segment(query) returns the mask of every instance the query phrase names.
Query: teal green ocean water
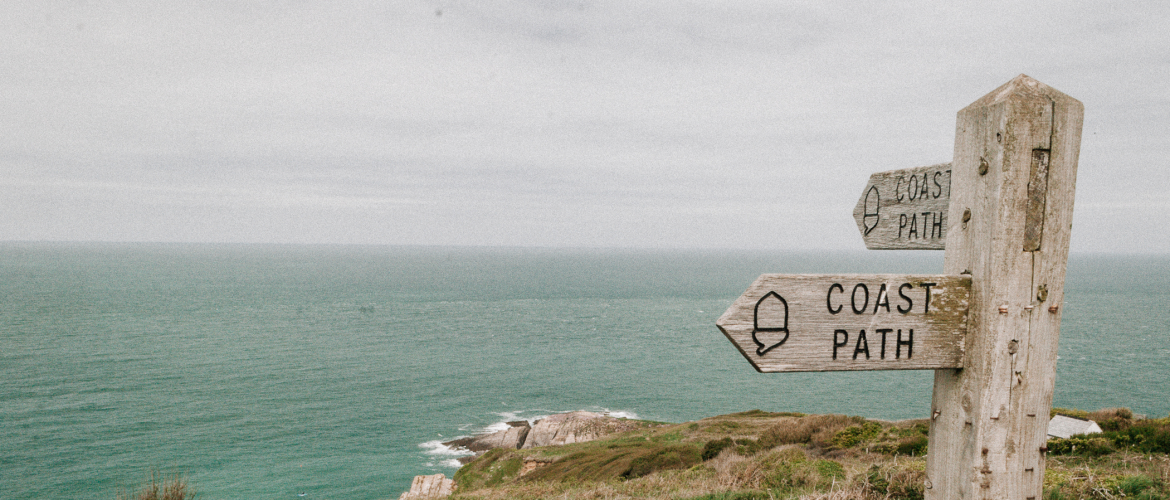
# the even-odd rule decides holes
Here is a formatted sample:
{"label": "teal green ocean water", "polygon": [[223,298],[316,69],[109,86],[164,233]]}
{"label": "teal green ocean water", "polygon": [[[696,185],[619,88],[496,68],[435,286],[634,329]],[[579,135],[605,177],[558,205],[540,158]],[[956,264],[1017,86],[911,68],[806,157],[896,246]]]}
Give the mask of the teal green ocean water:
{"label": "teal green ocean water", "polygon": [[[713,325],[716,319],[759,273],[941,272],[942,252],[804,253],[285,246],[60,244],[0,244],[0,499],[108,498],[141,482],[152,470],[185,473],[205,499],[396,499],[416,474],[453,473],[456,453],[437,443],[487,429],[503,421],[585,409],[666,421],[683,421],[754,408],[900,419],[927,416],[932,374],[928,371],[758,375]],[[1070,259],[1055,405],[1090,409],[1122,405],[1151,416],[1166,416],[1170,405],[1170,257],[1075,255]]]}

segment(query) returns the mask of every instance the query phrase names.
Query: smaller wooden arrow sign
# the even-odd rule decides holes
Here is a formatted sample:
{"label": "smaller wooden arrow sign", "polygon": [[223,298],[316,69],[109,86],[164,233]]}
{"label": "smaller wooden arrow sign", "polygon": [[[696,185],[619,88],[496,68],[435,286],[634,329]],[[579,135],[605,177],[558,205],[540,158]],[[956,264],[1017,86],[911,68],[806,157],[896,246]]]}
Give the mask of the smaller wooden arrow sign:
{"label": "smaller wooden arrow sign", "polygon": [[945,239],[951,180],[951,163],[876,173],[872,174],[853,212],[855,220],[868,249],[945,249]]}
{"label": "smaller wooden arrow sign", "polygon": [[766,274],[760,276],[717,321],[718,327],[759,372],[958,368],[962,366],[971,280],[969,276],[931,275],[792,275]]}

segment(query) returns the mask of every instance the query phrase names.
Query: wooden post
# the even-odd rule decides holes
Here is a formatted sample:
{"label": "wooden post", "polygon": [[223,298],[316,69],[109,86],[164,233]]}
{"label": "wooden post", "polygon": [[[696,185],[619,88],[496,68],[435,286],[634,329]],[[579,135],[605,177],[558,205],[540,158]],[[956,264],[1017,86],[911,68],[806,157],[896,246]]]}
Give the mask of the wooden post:
{"label": "wooden post", "polygon": [[970,314],[963,369],[936,369],[932,406],[925,493],[927,499],[1041,499],[1045,463],[1046,433],[1055,378],[1055,367],[1083,112],[1082,103],[1023,74],[958,112],[944,270],[948,274],[971,274]]}

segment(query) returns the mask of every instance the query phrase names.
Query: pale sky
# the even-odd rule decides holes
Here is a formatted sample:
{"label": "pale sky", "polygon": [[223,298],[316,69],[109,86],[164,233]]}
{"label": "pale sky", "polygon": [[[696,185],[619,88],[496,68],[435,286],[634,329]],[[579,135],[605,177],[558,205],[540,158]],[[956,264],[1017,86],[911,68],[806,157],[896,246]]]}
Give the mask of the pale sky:
{"label": "pale sky", "polygon": [[1072,241],[1073,252],[1166,252],[1170,245],[1170,168],[1170,2],[797,2],[411,1],[380,2],[80,2],[4,2],[0,18],[0,240],[387,244],[863,250],[851,212],[871,172],[951,161],[956,112],[1022,72],[1084,102],[1085,114]]}

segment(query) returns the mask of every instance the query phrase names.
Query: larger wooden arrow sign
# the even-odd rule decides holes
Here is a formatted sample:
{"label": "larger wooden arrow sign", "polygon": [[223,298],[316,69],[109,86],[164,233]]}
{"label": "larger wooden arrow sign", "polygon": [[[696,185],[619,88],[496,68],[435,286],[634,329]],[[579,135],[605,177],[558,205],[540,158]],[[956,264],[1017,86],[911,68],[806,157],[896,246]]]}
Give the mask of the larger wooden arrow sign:
{"label": "larger wooden arrow sign", "polygon": [[766,274],[760,276],[718,320],[716,324],[759,372],[912,369],[958,368],[962,366],[964,336],[967,330],[968,302],[971,279],[967,276],[931,275],[792,275]]}

